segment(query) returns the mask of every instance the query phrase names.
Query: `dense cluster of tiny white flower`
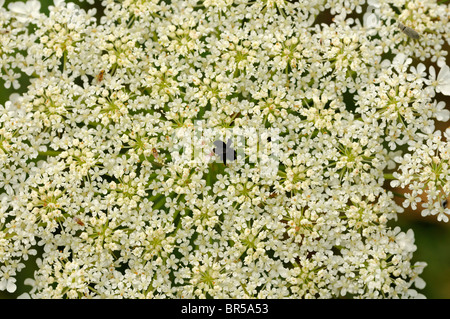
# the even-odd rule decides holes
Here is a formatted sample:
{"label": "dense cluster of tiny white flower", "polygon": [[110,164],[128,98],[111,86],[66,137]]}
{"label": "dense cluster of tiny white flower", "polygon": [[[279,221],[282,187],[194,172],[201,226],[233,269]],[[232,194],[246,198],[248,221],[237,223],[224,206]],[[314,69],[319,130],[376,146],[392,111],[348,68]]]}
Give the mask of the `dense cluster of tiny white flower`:
{"label": "dense cluster of tiny white flower", "polygon": [[[393,175],[392,185],[411,189],[404,206],[415,206],[422,191],[426,193],[428,202],[423,214],[438,214],[437,219],[447,221],[450,211],[443,198],[450,193],[449,135],[435,130],[434,120],[448,121],[450,112],[435,97],[450,93],[450,78],[444,43],[449,44],[449,6],[421,0],[368,1],[209,0],[205,1],[103,0],[104,15],[97,20],[95,10],[86,11],[70,3],[56,0],[48,15],[42,14],[37,0],[0,7],[0,66],[5,87],[18,89],[22,73],[31,78],[25,94],[13,94],[0,110],[0,290],[16,290],[16,274],[24,268],[24,262],[42,246],[34,278],[25,281],[33,287],[27,296],[34,298],[327,298],[346,296],[361,298],[400,298],[423,297],[417,290],[426,285],[419,276],[427,264],[413,261],[414,233],[387,224],[402,211],[384,182]],[[263,174],[266,168],[249,147],[244,149],[243,158],[223,165],[212,152],[201,161],[174,161],[174,146],[179,129],[196,129],[196,120],[202,120],[206,127],[219,129],[248,128],[260,132],[277,129],[278,165],[274,174]],[[397,20],[420,34],[420,40],[410,38],[396,26]],[[369,5],[371,22],[362,19]],[[428,69],[423,62],[436,64]]]}

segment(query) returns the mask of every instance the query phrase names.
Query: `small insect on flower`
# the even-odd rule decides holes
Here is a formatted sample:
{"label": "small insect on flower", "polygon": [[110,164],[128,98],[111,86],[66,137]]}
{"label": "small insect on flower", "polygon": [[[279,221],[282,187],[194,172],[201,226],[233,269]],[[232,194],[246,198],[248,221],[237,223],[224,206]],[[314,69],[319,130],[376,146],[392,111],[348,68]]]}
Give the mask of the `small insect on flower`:
{"label": "small insect on flower", "polygon": [[400,22],[398,22],[398,26],[401,31],[409,37],[415,39],[419,39],[420,37],[419,33],[413,29],[409,27],[406,26]]}
{"label": "small insect on flower", "polygon": [[444,209],[447,209],[449,206],[448,207],[449,203],[450,195],[448,197],[442,200],[441,205]]}
{"label": "small insect on flower", "polygon": [[237,155],[236,156],[236,151],[230,147],[232,142],[231,138],[226,143],[220,140],[215,141],[213,144],[216,146],[213,150],[213,152],[219,156],[226,166],[227,160],[232,161],[236,159]]}
{"label": "small insect on flower", "polygon": [[81,226],[85,226],[84,222],[79,218],[78,217],[74,217],[73,219],[77,224]]}
{"label": "small insect on flower", "polygon": [[98,82],[101,82],[103,80],[105,72],[105,70],[101,70],[99,74],[98,74],[96,78]]}
{"label": "small insect on flower", "polygon": [[157,159],[159,155],[158,152],[156,148],[152,148],[152,153],[155,158],[156,159]]}

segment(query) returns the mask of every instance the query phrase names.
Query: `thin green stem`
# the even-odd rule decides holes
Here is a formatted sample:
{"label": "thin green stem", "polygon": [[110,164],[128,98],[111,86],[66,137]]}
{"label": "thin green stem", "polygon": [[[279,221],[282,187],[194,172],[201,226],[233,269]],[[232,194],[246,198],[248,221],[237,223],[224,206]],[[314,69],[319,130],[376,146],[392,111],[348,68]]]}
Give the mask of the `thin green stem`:
{"label": "thin green stem", "polygon": [[65,72],[65,68],[67,61],[67,53],[66,49],[63,53],[63,67],[62,65],[63,69],[63,72]]}
{"label": "thin green stem", "polygon": [[406,198],[406,197],[403,193],[395,192],[391,192],[395,195],[394,196],[402,198]]}

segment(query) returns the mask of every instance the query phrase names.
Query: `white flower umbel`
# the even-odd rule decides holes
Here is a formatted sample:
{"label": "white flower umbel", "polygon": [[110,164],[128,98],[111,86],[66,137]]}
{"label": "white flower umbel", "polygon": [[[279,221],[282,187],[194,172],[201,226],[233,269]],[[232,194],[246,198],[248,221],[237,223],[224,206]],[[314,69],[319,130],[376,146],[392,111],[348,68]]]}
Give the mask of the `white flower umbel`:
{"label": "white flower umbel", "polygon": [[430,79],[426,82],[435,89],[436,93],[441,93],[445,95],[450,95],[450,70],[449,66],[445,64],[445,60],[441,59],[437,61],[437,63],[440,68],[440,70],[438,75],[436,78],[436,72],[433,66],[430,66]]}
{"label": "white flower umbel", "polygon": [[450,145],[448,141],[442,140],[442,136],[440,131],[432,132],[428,131],[428,134],[418,134],[419,142],[411,142],[410,150],[414,150],[414,154],[406,154],[402,157],[396,157],[395,161],[401,165],[399,167],[400,173],[394,172],[395,181],[390,182],[392,186],[406,188],[412,192],[405,194],[406,198],[403,204],[404,208],[410,206],[415,210],[419,207],[415,204],[425,201],[422,205],[423,209],[421,212],[422,216],[437,215],[438,221],[448,222],[448,215],[450,215],[450,209],[446,203],[447,199],[450,195],[450,169],[449,165],[450,155]]}
{"label": "white flower umbel", "polygon": [[27,23],[36,19],[39,18],[40,14],[41,3],[37,0],[28,0],[27,3],[19,1],[7,4],[9,10],[17,20],[23,23]]}
{"label": "white flower umbel", "polygon": [[[368,1],[373,15],[364,20],[362,1],[326,1],[319,6],[315,1],[141,1],[103,1],[102,15],[98,20],[95,10],[86,11],[72,3],[55,0],[47,16],[41,13],[38,1],[15,3],[0,8],[0,64],[2,84],[8,89],[9,100],[0,105],[0,289],[10,293],[28,283],[32,289],[19,297],[38,298],[338,298],[342,296],[362,298],[420,298],[425,283],[420,277],[426,264],[412,262],[416,247],[413,232],[391,225],[403,210],[385,187],[387,179],[408,190],[404,207],[413,206],[446,222],[449,212],[444,200],[449,193],[448,143],[435,128],[435,121],[449,121],[449,112],[436,93],[447,93],[448,74],[446,45],[449,26],[448,7],[428,1]],[[421,36],[421,41],[413,41],[398,29],[397,21],[407,21]],[[16,275],[36,259],[36,271],[30,279],[20,283]],[[431,61],[440,67],[438,76],[431,68],[428,79],[425,65]],[[225,156],[213,150],[225,142]]]}

